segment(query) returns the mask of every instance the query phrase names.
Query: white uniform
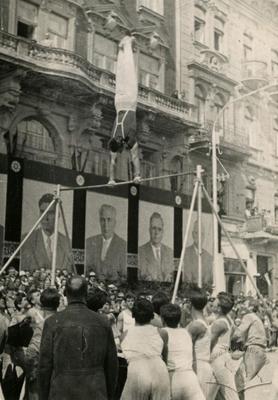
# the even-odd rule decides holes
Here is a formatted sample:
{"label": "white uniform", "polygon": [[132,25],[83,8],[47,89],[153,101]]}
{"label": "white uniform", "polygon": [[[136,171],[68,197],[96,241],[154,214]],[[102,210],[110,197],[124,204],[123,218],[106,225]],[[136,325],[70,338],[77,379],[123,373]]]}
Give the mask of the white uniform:
{"label": "white uniform", "polygon": [[128,367],[127,380],[120,400],[129,400],[133,399],[148,400],[169,400],[170,396],[170,386],[169,375],[165,364],[161,357],[163,347],[164,343],[156,327],[149,325],[136,325],[128,329],[126,336],[123,340],[121,345],[124,355],[128,362]]}
{"label": "white uniform", "polygon": [[205,400],[205,398],[200,387],[197,377],[192,368],[193,357],[192,352],[192,340],[185,328],[172,328],[168,327],[164,328],[168,334],[168,350],[167,367],[170,375],[171,389],[171,400]]}
{"label": "white uniform", "polygon": [[207,400],[214,400],[215,396],[218,389],[212,368],[210,364],[210,356],[211,334],[210,328],[203,319],[198,319],[194,322],[199,322],[206,328],[206,332],[203,337],[197,340],[194,345],[196,358],[197,376],[203,392]]}
{"label": "white uniform", "polygon": [[239,400],[238,392],[237,391],[235,381],[235,372],[229,368],[229,364],[231,360],[229,352],[232,328],[232,322],[227,318],[223,317],[216,320],[215,323],[219,321],[224,322],[228,328],[226,332],[218,338],[218,342],[213,349],[211,356],[211,363],[221,394],[224,396],[225,400]]}

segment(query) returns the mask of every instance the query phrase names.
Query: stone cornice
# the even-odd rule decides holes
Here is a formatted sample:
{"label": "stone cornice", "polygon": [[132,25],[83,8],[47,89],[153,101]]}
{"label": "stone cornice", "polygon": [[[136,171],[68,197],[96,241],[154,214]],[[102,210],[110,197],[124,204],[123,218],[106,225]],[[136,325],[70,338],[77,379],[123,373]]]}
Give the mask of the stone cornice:
{"label": "stone cornice", "polygon": [[[59,77],[72,82],[73,89],[79,90],[79,95],[85,96],[97,93],[113,98],[115,90],[115,75],[107,71],[99,69],[82,57],[75,53],[67,50],[47,47],[32,43],[4,32],[0,32],[0,59],[9,63],[15,66],[20,66],[32,74],[57,78]],[[167,96],[162,93],[143,86],[139,86],[139,96],[138,101],[140,105],[141,109],[154,110],[162,116],[166,116],[175,124],[182,126],[195,126],[194,118],[193,114],[194,106],[190,103]],[[64,88],[68,87],[65,84]]]}

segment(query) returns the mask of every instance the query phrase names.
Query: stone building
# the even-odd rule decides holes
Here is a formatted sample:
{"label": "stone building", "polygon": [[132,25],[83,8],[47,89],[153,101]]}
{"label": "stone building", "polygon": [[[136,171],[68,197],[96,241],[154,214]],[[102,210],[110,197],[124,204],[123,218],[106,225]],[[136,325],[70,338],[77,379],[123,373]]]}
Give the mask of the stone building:
{"label": "stone building", "polygon": [[[256,1],[212,1],[206,0],[184,1],[180,0],[177,5],[176,34],[176,81],[177,89],[188,94],[187,99],[195,105],[196,121],[200,123],[202,130],[193,134],[192,141],[198,150],[190,152],[191,163],[201,162],[204,166],[202,158],[207,150],[206,141],[210,139],[212,126],[216,116],[226,103],[269,84],[269,89],[244,98],[228,106],[219,119],[216,127],[219,135],[220,148],[218,169],[219,177],[218,181],[221,203],[226,215],[223,219],[242,257],[261,292],[276,295],[277,291],[277,184],[277,84],[277,65],[278,3],[273,1],[260,2]],[[239,266],[233,251],[223,237],[222,246],[226,288],[236,293],[243,287],[247,293],[251,288],[250,283]],[[200,148],[203,140],[204,149]]]}
{"label": "stone building", "polygon": [[[232,0],[128,0],[0,0],[0,172],[7,195],[6,207],[0,213],[1,222],[5,227],[5,241],[4,258],[9,256],[21,237],[24,212],[24,183],[27,179],[69,186],[88,185],[107,181],[109,166],[109,154],[107,147],[115,116],[114,102],[115,72],[118,42],[131,29],[136,32],[138,73],[139,77],[139,99],[137,111],[137,127],[141,153],[142,177],[154,177],[184,171],[193,172],[182,177],[149,181],[140,185],[140,196],[174,207],[174,256],[178,259],[181,250],[183,227],[181,207],[188,208],[193,189],[195,165],[201,164],[205,171],[203,177],[207,189],[211,193],[211,172],[210,141],[212,126],[218,113],[228,101],[272,82],[278,72],[277,22],[278,4],[269,0],[264,2]],[[219,202],[225,213],[223,219],[232,236],[249,271],[263,292],[276,295],[278,272],[276,223],[278,216],[277,165],[278,149],[278,98],[275,83],[269,90],[246,98],[227,108],[217,125],[220,141],[218,172]],[[228,243],[222,237],[221,268],[227,290],[236,293],[252,289]],[[83,265],[84,254],[85,217],[80,210],[80,203],[86,205],[86,196],[77,191],[73,197],[72,226],[72,242],[77,264]],[[131,277],[136,266],[137,234],[128,239],[128,265]],[[117,165],[117,179],[126,180],[130,177],[128,154],[123,151]],[[256,215],[246,219],[246,208],[258,208]],[[132,232],[133,222],[129,216],[128,232]],[[204,210],[209,211],[205,203]]]}

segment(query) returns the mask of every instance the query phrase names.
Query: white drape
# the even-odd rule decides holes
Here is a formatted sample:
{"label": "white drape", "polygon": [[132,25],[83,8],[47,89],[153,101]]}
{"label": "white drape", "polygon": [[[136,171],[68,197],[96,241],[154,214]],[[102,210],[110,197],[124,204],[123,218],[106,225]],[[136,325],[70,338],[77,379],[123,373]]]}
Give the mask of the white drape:
{"label": "white drape", "polygon": [[138,84],[137,71],[132,48],[132,44],[133,38],[129,36],[125,36],[121,41],[119,45],[119,50],[117,62],[116,83],[115,106],[117,112],[124,110],[129,110],[136,111],[137,100],[138,92]]}

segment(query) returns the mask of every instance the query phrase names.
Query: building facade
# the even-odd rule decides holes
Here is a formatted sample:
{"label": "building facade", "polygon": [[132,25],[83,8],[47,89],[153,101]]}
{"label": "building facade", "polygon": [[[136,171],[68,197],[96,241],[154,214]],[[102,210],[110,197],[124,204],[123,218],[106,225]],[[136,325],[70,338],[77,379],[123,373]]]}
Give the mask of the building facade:
{"label": "building facade", "polygon": [[[231,100],[248,93],[273,81],[278,72],[277,24],[278,6],[271,0],[262,5],[255,1],[155,0],[0,0],[0,114],[0,140],[1,180],[5,188],[6,205],[1,212],[1,222],[5,227],[4,260],[8,257],[20,241],[23,231],[32,227],[31,222],[24,223],[25,210],[28,205],[28,183],[33,182],[70,186],[87,185],[106,182],[109,170],[109,152],[107,146],[115,119],[114,98],[116,63],[119,41],[130,30],[135,30],[139,84],[139,98],[137,112],[137,132],[140,145],[142,177],[154,177],[187,171],[192,173],[181,177],[152,180],[140,185],[139,206],[127,190],[111,194],[128,199],[127,244],[127,263],[131,276],[136,275],[141,201],[159,203],[167,208],[175,224],[171,238],[175,257],[178,262],[186,218],[185,211],[189,206],[193,188],[196,165],[201,164],[204,169],[203,180],[211,195],[211,158],[210,143],[212,126],[220,110]],[[242,258],[261,291],[273,295],[278,291],[278,271],[276,223],[278,216],[278,185],[276,173],[278,166],[278,115],[276,85],[267,91],[244,99],[227,108],[217,123],[219,138],[218,188],[219,204],[224,214],[223,220],[240,252]],[[80,204],[89,206],[85,191],[77,191],[72,194],[69,225],[76,264],[84,265],[84,248],[87,216],[81,210]],[[252,288],[226,240],[223,236],[221,250],[223,285],[232,293],[249,292]],[[129,180],[129,155],[123,151],[117,163],[117,179]],[[204,212],[210,211],[204,201]]]}

